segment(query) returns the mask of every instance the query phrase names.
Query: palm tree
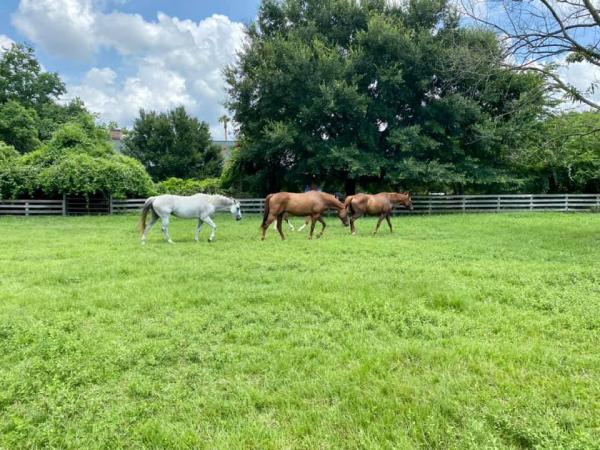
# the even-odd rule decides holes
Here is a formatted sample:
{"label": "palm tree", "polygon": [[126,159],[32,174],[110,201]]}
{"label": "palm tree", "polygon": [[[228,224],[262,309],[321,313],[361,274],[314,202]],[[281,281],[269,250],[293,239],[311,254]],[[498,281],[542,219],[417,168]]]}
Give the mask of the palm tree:
{"label": "palm tree", "polygon": [[222,123],[224,127],[224,131],[225,141],[226,143],[228,139],[227,131],[227,127],[228,123],[232,120],[226,115],[223,115],[218,119],[220,123]]}

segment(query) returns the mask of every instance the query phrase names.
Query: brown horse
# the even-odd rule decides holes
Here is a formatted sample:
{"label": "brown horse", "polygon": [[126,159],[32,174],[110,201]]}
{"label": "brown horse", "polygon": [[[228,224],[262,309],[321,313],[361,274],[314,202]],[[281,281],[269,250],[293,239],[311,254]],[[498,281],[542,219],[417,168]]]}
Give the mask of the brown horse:
{"label": "brown horse", "polygon": [[412,210],[412,201],[410,193],[384,193],[386,192],[373,195],[367,194],[359,194],[348,196],[345,201],[344,205],[347,210],[349,215],[351,215],[350,220],[351,231],[353,235],[357,233],[354,223],[358,218],[364,215],[378,215],[379,217],[376,228],[373,234],[376,234],[384,217],[386,220],[392,233],[392,226],[390,218],[393,207],[398,204],[402,204],[406,207]]}
{"label": "brown horse", "polygon": [[277,219],[277,229],[283,241],[285,237],[282,230],[282,222],[285,215],[302,216],[309,216],[311,220],[311,227],[309,237],[311,240],[317,220],[323,225],[322,229],[317,236],[318,239],[323,235],[326,225],[321,216],[330,208],[338,209],[338,216],[345,226],[348,226],[348,221],[347,212],[343,204],[332,195],[330,194],[317,191],[309,191],[304,193],[295,193],[281,192],[268,195],[265,201],[265,211],[262,224],[262,240],[265,239],[266,230],[273,221]]}

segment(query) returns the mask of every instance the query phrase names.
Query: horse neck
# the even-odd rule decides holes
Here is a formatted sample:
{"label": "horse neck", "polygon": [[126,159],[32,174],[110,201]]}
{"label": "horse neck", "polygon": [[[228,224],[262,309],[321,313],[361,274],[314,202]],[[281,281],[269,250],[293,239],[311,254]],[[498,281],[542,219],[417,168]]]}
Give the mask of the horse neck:
{"label": "horse neck", "polygon": [[230,207],[232,205],[233,201],[227,197],[220,195],[213,195],[211,201],[212,199],[211,203],[218,209],[226,209]]}
{"label": "horse neck", "polygon": [[324,200],[328,207],[335,208],[340,210],[344,208],[344,205],[334,196],[330,194],[326,193],[321,193],[321,196],[323,200]]}
{"label": "horse neck", "polygon": [[399,203],[403,203],[409,197],[405,194],[397,193],[387,193],[386,195],[389,201],[394,204]]}

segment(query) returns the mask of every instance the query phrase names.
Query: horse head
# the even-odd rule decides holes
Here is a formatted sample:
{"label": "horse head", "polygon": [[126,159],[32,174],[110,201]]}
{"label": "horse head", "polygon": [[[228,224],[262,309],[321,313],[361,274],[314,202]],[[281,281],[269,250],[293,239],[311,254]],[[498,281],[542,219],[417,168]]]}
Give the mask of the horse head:
{"label": "horse head", "polygon": [[338,216],[346,228],[350,224],[348,215],[348,211],[345,207],[343,208],[338,210]]}
{"label": "horse head", "polygon": [[413,207],[412,200],[410,192],[404,192],[402,193],[392,193],[389,195],[391,203],[397,203],[402,205],[410,210],[413,210]]}
{"label": "horse head", "polygon": [[241,207],[240,203],[236,200],[232,199],[234,201],[233,202],[230,208],[230,212],[235,218],[238,221],[242,219]]}

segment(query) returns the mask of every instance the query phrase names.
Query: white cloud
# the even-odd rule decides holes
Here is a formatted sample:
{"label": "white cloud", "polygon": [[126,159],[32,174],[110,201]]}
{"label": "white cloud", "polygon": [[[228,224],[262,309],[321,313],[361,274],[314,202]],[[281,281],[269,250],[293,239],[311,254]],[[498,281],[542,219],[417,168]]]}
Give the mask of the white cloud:
{"label": "white cloud", "polygon": [[[590,92],[591,86],[600,84],[600,67],[587,62],[578,62],[561,66],[558,71],[559,76],[565,81],[576,88],[588,98],[596,103],[600,104],[600,88],[594,92]],[[585,110],[590,108],[586,105],[579,102],[573,103],[568,102],[562,107],[566,109],[574,109]]]}
{"label": "white cloud", "polygon": [[0,34],[0,52],[1,52],[5,49],[9,49],[14,41],[10,38],[7,36],[3,34]]}
{"label": "white cloud", "polygon": [[101,49],[114,49],[128,67],[134,66],[134,76],[123,77],[111,68],[92,67],[80,82],[68,86],[70,96],[80,96],[91,110],[100,114],[102,121],[114,120],[123,125],[131,125],[140,108],[163,110],[182,104],[192,113],[209,122],[216,138],[220,138],[223,132],[217,118],[226,112],[222,104],[225,98],[225,89],[221,69],[234,61],[236,52],[241,48],[244,37],[243,25],[232,21],[226,16],[214,15],[197,22],[179,19],[159,12],[156,21],[147,21],[139,14],[127,14],[116,11],[104,14],[99,8],[100,0],[21,0],[18,10],[13,16],[13,23],[28,39],[48,52],[68,58],[91,61]]}
{"label": "white cloud", "polygon": [[90,58],[97,47],[97,42],[95,38],[95,22],[96,16],[91,0],[21,0],[17,11],[12,16],[13,25],[30,40],[46,50],[57,55],[81,59]]}

